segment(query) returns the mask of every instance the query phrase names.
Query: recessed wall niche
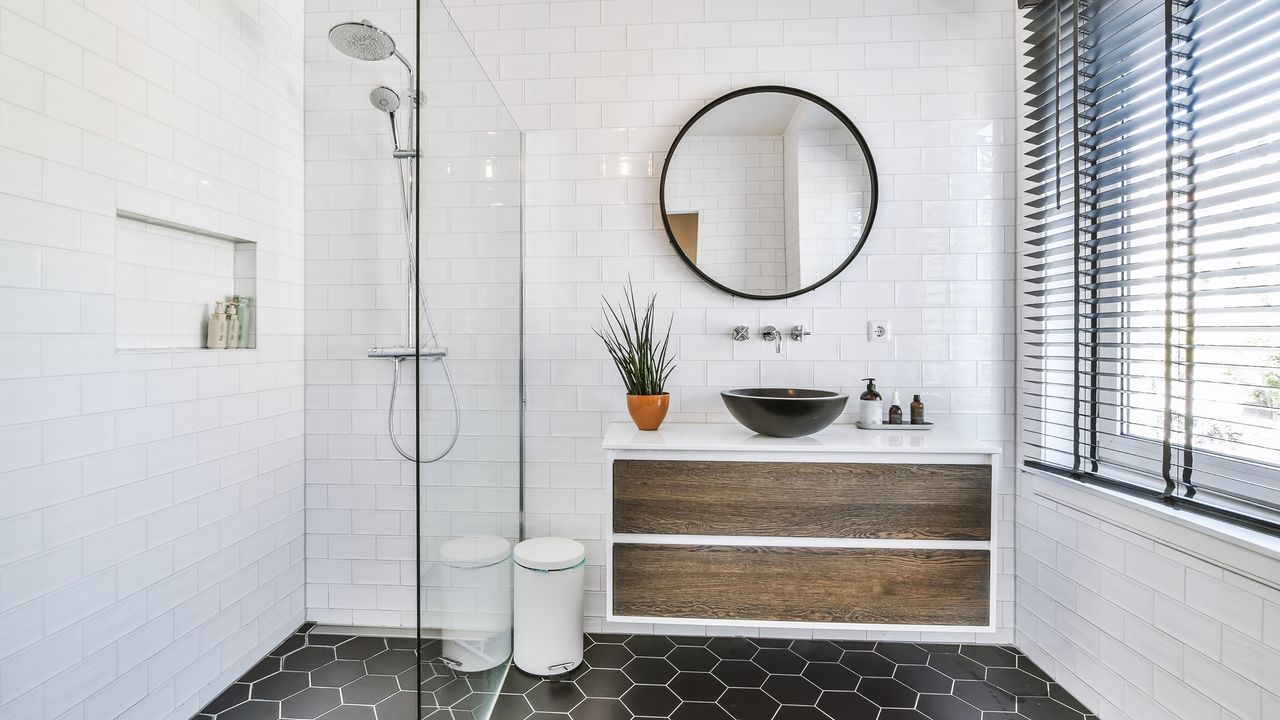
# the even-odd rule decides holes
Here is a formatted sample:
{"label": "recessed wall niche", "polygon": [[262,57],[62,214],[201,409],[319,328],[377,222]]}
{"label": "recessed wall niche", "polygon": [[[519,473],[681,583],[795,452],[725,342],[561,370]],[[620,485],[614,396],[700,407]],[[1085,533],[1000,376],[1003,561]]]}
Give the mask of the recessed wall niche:
{"label": "recessed wall niche", "polygon": [[116,224],[115,263],[115,322],[117,351],[204,350],[209,319],[216,302],[227,303],[234,295],[251,298],[246,347],[229,349],[251,349],[256,347],[257,312],[256,281],[256,242],[127,211],[118,210]]}

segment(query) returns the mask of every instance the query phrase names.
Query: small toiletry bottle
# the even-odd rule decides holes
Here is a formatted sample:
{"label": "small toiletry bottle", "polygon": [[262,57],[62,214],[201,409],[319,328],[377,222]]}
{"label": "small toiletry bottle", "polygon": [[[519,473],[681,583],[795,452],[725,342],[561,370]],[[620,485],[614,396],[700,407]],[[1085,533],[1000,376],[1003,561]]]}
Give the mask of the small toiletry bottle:
{"label": "small toiletry bottle", "polygon": [[863,378],[867,383],[866,389],[860,396],[860,404],[859,421],[864,425],[877,425],[882,424],[882,414],[883,410],[882,397],[876,390],[874,378]]}
{"label": "small toiletry bottle", "polygon": [[238,313],[238,305],[233,301],[227,304],[226,312],[227,316],[227,336],[226,347],[230,349],[235,349],[239,347],[238,343],[240,332],[240,319]]}
{"label": "small toiletry bottle", "polygon": [[895,390],[889,410],[888,418],[888,423],[892,425],[898,425],[902,424],[902,410],[900,404],[899,392]]}
{"label": "small toiletry bottle", "polygon": [[915,394],[910,405],[910,424],[916,425],[920,424],[924,424],[924,407],[919,394]]}
{"label": "small toiletry bottle", "polygon": [[240,330],[239,337],[237,341],[237,347],[246,349],[251,347],[250,339],[251,335],[251,309],[252,301],[248,296],[238,295],[236,297],[238,308],[238,313],[240,320]]}
{"label": "small toiletry bottle", "polygon": [[227,317],[223,310],[222,302],[216,302],[212,313],[209,317],[206,344],[207,349],[225,349],[227,340]]}

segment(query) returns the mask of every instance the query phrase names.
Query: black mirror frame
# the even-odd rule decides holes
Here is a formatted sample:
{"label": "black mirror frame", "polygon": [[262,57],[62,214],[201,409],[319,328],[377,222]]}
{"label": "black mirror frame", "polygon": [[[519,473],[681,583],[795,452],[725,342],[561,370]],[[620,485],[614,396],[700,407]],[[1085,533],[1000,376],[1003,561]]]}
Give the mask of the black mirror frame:
{"label": "black mirror frame", "polygon": [[[834,105],[821,97],[809,92],[785,86],[766,85],[743,88],[721,96],[704,106],[687,121],[675,138],[664,161],[659,187],[660,209],[663,224],[671,244],[681,259],[696,275],[709,284],[733,296],[757,300],[779,300],[794,297],[814,290],[829,282],[841,273],[860,253],[868,237],[875,219],[878,202],[878,179],[874,160],[865,139],[850,119]],[[859,145],[866,159],[871,185],[870,203],[860,238],[847,258],[829,274],[817,282],[795,291],[773,295],[758,295],[730,288],[715,280],[699,269],[680,247],[668,220],[665,196],[665,182],[676,149],[683,138],[701,117],[716,107],[740,96],[761,93],[776,93],[796,96],[821,106],[842,122]]]}

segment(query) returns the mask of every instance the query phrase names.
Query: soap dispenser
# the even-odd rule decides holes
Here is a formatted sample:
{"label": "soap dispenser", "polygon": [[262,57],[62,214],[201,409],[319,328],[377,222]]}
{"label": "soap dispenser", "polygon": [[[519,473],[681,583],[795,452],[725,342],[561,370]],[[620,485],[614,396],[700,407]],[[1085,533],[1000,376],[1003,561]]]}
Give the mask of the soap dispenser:
{"label": "soap dispenser", "polygon": [[227,316],[224,311],[222,302],[215,302],[214,309],[208,320],[206,343],[207,349],[225,349],[227,345],[227,333],[228,327]]}
{"label": "soap dispenser", "polygon": [[882,425],[883,398],[875,387],[875,378],[863,378],[867,383],[866,389],[860,396],[860,403],[859,422],[865,426]]}

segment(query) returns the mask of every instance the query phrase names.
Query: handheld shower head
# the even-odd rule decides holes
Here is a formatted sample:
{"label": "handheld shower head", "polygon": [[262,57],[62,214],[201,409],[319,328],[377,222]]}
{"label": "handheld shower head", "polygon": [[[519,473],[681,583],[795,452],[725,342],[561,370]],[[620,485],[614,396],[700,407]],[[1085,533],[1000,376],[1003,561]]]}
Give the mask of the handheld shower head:
{"label": "handheld shower head", "polygon": [[377,86],[370,92],[369,99],[372,105],[377,109],[386,113],[389,118],[393,143],[393,150],[400,150],[395,117],[401,102],[400,97],[396,92],[385,86]]}
{"label": "handheld shower head", "polygon": [[385,86],[378,86],[371,91],[369,97],[370,102],[376,109],[393,114],[399,109],[401,103],[400,96],[393,90]]}
{"label": "handheld shower head", "polygon": [[381,61],[396,55],[396,45],[394,39],[386,32],[366,21],[340,23],[332,27],[329,33],[330,42],[337,49],[346,55],[355,59],[369,61]]}

